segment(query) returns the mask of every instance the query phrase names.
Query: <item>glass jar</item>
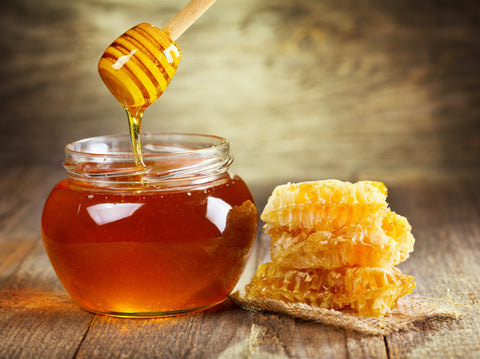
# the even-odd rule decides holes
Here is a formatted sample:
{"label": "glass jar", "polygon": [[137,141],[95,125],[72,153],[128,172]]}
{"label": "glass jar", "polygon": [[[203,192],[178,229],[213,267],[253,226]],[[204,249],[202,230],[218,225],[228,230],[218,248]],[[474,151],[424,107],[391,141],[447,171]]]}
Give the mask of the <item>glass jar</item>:
{"label": "glass jar", "polygon": [[66,159],[64,165],[68,175],[55,186],[46,201],[42,216],[42,239],[50,261],[64,287],[78,304],[86,310],[103,314],[132,317],[172,315],[205,309],[224,301],[236,284],[245,266],[255,237],[257,226],[257,212],[253,196],[243,180],[229,171],[232,160],[227,140],[215,136],[191,134],[160,134],[142,135],[143,154],[141,159],[145,166],[136,167],[129,136],[106,136],[86,139],[66,145]]}

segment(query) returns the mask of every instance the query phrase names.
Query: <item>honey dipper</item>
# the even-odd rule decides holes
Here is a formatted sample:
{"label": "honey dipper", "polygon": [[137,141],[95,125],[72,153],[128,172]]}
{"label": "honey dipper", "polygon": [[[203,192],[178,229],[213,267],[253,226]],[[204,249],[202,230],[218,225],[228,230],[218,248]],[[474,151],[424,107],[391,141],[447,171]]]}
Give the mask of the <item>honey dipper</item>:
{"label": "honey dipper", "polygon": [[161,29],[147,23],[140,24],[130,29],[114,41],[105,51],[98,64],[98,70],[102,79],[111,92],[129,113],[135,117],[141,116],[146,107],[155,101],[165,90],[176,72],[181,56],[180,49],[174,41],[191,25],[213,4],[216,0],[192,0]]}

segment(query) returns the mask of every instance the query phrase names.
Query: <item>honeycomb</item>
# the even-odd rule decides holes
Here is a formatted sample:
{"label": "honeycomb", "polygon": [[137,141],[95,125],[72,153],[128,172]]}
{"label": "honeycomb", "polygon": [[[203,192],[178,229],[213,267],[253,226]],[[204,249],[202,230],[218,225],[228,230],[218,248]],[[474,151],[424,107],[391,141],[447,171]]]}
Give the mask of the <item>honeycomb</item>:
{"label": "honeycomb", "polygon": [[294,230],[290,231],[287,227],[275,227],[268,224],[265,229],[271,239],[271,256],[273,261],[281,263],[285,266],[300,269],[321,267],[330,269],[349,266],[388,267],[402,263],[413,250],[414,238],[411,232],[411,228],[406,218],[393,212],[388,211],[383,219],[382,225],[377,228],[373,227],[365,227],[357,224],[343,227],[333,232],[329,231]]}
{"label": "honeycomb", "polygon": [[387,201],[387,189],[382,182],[364,181],[353,183],[334,180],[281,185],[275,188],[261,216],[266,224],[264,228],[271,239],[270,253],[272,261],[261,265],[246,290],[247,297],[254,298],[282,300],[286,302],[302,302],[324,308],[352,311],[365,316],[383,316],[396,306],[398,298],[412,292],[415,285],[413,277],[402,273],[394,266],[405,260],[413,250],[415,240],[411,232],[411,227],[406,218],[390,210]]}
{"label": "honeycomb", "polygon": [[414,280],[412,276],[403,274],[397,268],[343,267],[331,270],[321,268],[300,270],[287,268],[275,263],[270,262],[261,264],[251,282],[247,285],[246,290],[249,296],[258,297],[265,299],[279,299],[288,302],[299,302],[322,308],[338,310],[349,310],[365,316],[374,316],[385,315],[390,309],[396,305],[398,298],[411,292],[414,286]]}
{"label": "honeycomb", "polygon": [[275,188],[260,218],[268,224],[287,227],[291,230],[297,228],[317,231],[322,230],[334,231],[340,228],[354,224],[359,224],[365,226],[379,226],[389,207],[386,201],[387,189],[382,183],[369,181],[358,182],[354,184],[335,180],[325,180],[327,181],[306,182],[295,184],[280,185]]}

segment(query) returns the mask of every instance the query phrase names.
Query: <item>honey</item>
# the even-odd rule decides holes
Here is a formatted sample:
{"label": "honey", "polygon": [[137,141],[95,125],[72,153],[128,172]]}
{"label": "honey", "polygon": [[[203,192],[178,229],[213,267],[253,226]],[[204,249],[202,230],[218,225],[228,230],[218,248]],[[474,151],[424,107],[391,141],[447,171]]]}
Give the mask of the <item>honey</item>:
{"label": "honey", "polygon": [[138,167],[144,167],[142,156],[140,132],[141,132],[141,123],[144,112],[148,106],[158,99],[168,86],[176,71],[181,57],[180,49],[167,33],[148,23],[142,23],[130,29],[114,41],[105,51],[98,63],[98,70],[101,77],[107,87],[119,102],[126,110],[128,119],[133,152],[135,156],[135,162]]}
{"label": "honey", "polygon": [[128,152],[129,136],[106,136],[102,138],[84,140],[67,146],[65,166],[69,175],[55,186],[46,202],[42,217],[42,237],[49,258],[64,287],[78,304],[89,311],[120,316],[152,316],[177,314],[206,308],[223,301],[236,285],[247,261],[257,229],[257,213],[253,197],[242,179],[228,171],[231,161],[227,141],[213,136],[170,134],[144,135],[144,149],[145,171],[139,174],[132,154]]}
{"label": "honey", "polygon": [[135,112],[129,109],[126,109],[127,116],[129,125],[129,130],[132,147],[132,151],[135,159],[135,163],[137,167],[145,167],[142,156],[141,143],[141,135],[140,137],[141,130],[141,126],[144,110],[140,109]]}

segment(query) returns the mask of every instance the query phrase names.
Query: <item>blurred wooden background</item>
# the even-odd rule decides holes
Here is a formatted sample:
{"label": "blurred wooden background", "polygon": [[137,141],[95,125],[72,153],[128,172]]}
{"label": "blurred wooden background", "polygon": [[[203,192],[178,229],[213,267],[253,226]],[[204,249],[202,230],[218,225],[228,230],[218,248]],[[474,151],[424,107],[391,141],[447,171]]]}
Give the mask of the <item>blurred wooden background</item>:
{"label": "blurred wooden background", "polygon": [[[39,224],[42,206],[54,184],[65,176],[62,166],[64,144],[86,137],[128,132],[125,113],[103,84],[97,72],[97,62],[107,46],[130,27],[145,21],[162,27],[185,4],[186,0],[4,0],[0,1],[0,323],[0,358],[62,357],[68,358],[117,357],[226,358],[301,358],[322,356],[337,358],[479,358],[480,235],[480,0],[220,0],[177,42],[184,53],[175,77],[164,95],[145,114],[143,131],[179,131],[217,134],[231,139],[236,162],[233,169],[249,183],[261,210],[274,185],[286,182],[329,178],[382,180],[389,186],[392,209],[410,219],[417,241],[414,253],[401,269],[417,278],[416,293],[471,306],[467,316],[453,322],[427,321],[418,323],[412,330],[374,338],[269,313],[250,313],[229,304],[215,312],[164,320],[122,320],[89,314],[74,305],[56,278],[41,244]],[[247,279],[268,253],[269,238],[260,231],[246,274]]]}
{"label": "blurred wooden background", "polygon": [[[144,131],[181,131],[217,134],[231,139],[236,162],[234,169],[252,185],[334,177],[343,179],[364,178],[392,181],[409,177],[480,176],[480,4],[477,0],[446,1],[384,0],[220,0],[187,32],[178,40],[183,56],[175,78],[163,97],[148,109],[144,118]],[[3,0],[0,6],[0,112],[1,120],[0,163],[5,166],[21,163],[29,165],[61,165],[65,143],[85,137],[128,131],[125,113],[103,84],[95,68],[104,50],[117,36],[138,23],[147,21],[161,27],[185,4],[183,0],[88,0],[68,1],[46,0]]]}

